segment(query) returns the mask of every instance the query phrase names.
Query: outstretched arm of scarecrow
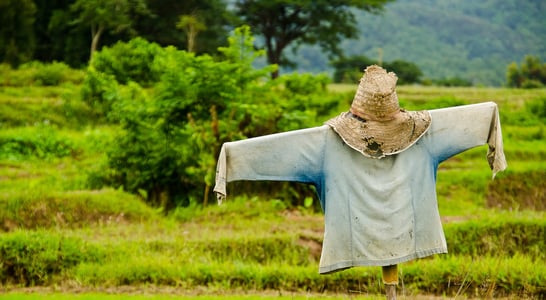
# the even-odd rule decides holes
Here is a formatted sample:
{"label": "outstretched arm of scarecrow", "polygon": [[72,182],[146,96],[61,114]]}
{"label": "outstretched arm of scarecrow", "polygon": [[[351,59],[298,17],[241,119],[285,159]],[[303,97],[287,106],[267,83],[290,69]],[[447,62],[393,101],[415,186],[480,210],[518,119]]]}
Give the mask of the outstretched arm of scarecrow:
{"label": "outstretched arm of scarecrow", "polygon": [[430,110],[432,118],[431,133],[434,140],[432,152],[435,156],[440,158],[440,162],[468,149],[486,144],[489,146],[487,156],[488,161],[493,173],[493,178],[497,172],[504,170],[507,166],[503,150],[503,146],[502,135],[497,105],[492,101],[483,103],[446,108],[442,109]]}
{"label": "outstretched arm of scarecrow", "polygon": [[324,143],[326,126],[322,126],[247,139],[239,141],[225,143],[222,147],[218,160],[216,175],[216,184],[214,190],[217,194],[219,203],[226,197],[226,186],[228,182],[239,180],[260,180],[293,181],[311,183],[315,183],[321,168],[322,161],[320,157]]}

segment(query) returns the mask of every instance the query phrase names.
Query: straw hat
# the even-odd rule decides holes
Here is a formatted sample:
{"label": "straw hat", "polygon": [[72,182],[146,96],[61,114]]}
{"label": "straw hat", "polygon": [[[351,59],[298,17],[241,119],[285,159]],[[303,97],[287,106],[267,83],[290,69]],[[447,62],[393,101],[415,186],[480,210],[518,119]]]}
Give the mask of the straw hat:
{"label": "straw hat", "polygon": [[397,77],[393,72],[388,72],[375,64],[366,68],[360,82],[349,112],[345,112],[332,119],[328,120],[326,124],[332,127],[345,143],[365,156],[373,158],[380,158],[402,152],[414,144],[428,129],[431,122],[429,111],[407,111],[400,108],[395,90]]}

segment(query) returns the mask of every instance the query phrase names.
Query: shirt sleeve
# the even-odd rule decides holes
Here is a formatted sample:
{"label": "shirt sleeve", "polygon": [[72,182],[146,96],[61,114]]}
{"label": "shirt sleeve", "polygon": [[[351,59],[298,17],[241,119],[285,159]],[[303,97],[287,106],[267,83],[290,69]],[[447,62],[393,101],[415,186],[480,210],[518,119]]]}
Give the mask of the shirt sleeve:
{"label": "shirt sleeve", "polygon": [[322,158],[327,126],[292,131],[233,142],[223,144],[218,160],[216,174],[216,181],[214,190],[217,195],[219,203],[226,198],[226,186],[228,182],[239,180],[261,180],[294,181],[310,183],[317,183],[322,166]]}
{"label": "shirt sleeve", "polygon": [[487,155],[487,159],[493,172],[493,177],[500,171],[506,169],[507,165],[503,149],[503,143],[498,108],[494,102],[483,103],[431,110],[432,121],[430,133],[433,141],[431,148],[432,154],[439,159],[440,162],[459,153],[474,147],[486,144],[489,146]]}

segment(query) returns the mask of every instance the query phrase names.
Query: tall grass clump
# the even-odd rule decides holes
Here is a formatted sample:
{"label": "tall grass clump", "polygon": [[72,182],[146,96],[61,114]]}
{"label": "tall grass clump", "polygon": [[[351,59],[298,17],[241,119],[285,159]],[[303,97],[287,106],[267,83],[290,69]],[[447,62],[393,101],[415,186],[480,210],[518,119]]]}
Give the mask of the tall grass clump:
{"label": "tall grass clump", "polygon": [[111,189],[92,191],[51,191],[40,188],[31,190],[0,194],[0,230],[10,231],[19,228],[35,229],[56,227],[57,228],[78,228],[93,225],[123,224],[129,222],[137,222],[153,220],[158,217],[155,211],[150,208],[135,196]]}
{"label": "tall grass clump", "polygon": [[80,150],[67,137],[62,135],[53,127],[46,123],[33,127],[28,127],[4,130],[0,132],[0,159],[17,160],[21,160],[33,158],[38,159],[45,159],[58,158],[72,155],[76,156]]}
{"label": "tall grass clump", "polygon": [[493,208],[518,211],[523,210],[527,210],[546,211],[546,171],[543,169],[536,169],[517,173],[511,172],[501,178],[497,179],[497,184],[489,183],[488,187],[488,191],[486,196],[487,206]]}
{"label": "tall grass clump", "polygon": [[546,253],[542,250],[546,248],[546,220],[543,213],[518,213],[496,212],[498,213],[481,214],[463,222],[448,223],[444,227],[450,253],[457,255],[471,255],[475,257],[488,256],[510,257],[518,254],[527,256],[533,258],[546,260]]}
{"label": "tall grass clump", "polygon": [[44,231],[28,231],[22,230],[11,233],[0,235],[0,282],[4,284],[14,284],[28,286],[47,284],[53,281],[54,277],[62,275],[66,271],[84,261],[99,261],[101,255],[99,250],[87,245],[81,239],[64,237],[62,235]]}
{"label": "tall grass clump", "polygon": [[401,278],[406,289],[415,292],[447,295],[451,297],[463,296],[480,298],[480,299],[511,296],[523,299],[529,298],[543,299],[546,295],[546,287],[544,283],[546,279],[546,271],[544,267],[545,260],[536,260],[520,254],[511,257],[505,256],[479,256],[481,257],[447,255],[432,259],[424,259],[402,265],[400,269]]}
{"label": "tall grass clump", "polygon": [[20,65],[17,69],[12,69],[9,65],[2,64],[0,68],[0,86],[11,86],[20,87],[33,85],[38,86],[55,86],[68,83],[71,84],[81,84],[84,77],[84,73],[83,71],[70,68],[67,64],[60,62],[43,63],[38,61],[34,61]]}

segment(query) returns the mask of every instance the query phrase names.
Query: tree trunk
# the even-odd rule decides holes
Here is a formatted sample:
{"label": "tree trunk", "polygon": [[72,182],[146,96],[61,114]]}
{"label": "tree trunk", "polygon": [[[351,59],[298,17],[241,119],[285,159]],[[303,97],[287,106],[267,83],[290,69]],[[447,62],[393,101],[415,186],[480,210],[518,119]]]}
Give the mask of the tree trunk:
{"label": "tree trunk", "polygon": [[206,207],[208,205],[208,201],[210,189],[210,185],[206,184],[205,183],[204,196],[203,203],[203,207]]}
{"label": "tree trunk", "polygon": [[104,29],[103,26],[99,25],[98,26],[96,29],[93,25],[91,30],[92,32],[92,38],[90,52],[90,62],[98,46],[99,41],[102,33]]}
{"label": "tree trunk", "polygon": [[276,79],[279,75],[280,62],[280,55],[281,51],[278,50],[278,45],[273,45],[273,37],[269,36],[265,36],[265,39],[267,58],[269,64],[276,64],[279,68],[278,68],[270,74],[272,79]]}
{"label": "tree trunk", "polygon": [[189,27],[189,29],[187,31],[187,51],[192,53],[195,52],[195,42],[197,34],[197,31],[194,26],[190,24]]}

